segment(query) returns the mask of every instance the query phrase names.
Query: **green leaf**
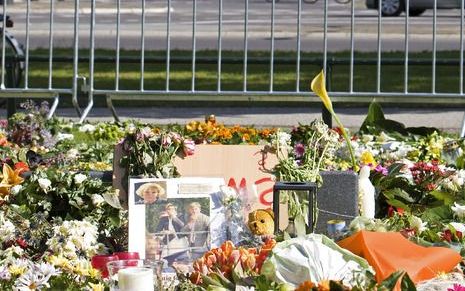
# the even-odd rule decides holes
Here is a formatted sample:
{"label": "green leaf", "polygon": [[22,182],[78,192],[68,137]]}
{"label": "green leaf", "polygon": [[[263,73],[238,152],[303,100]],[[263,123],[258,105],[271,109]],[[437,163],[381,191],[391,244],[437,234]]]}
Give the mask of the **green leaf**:
{"label": "green leaf", "polygon": [[431,208],[427,208],[421,215],[421,219],[424,221],[440,221],[451,218],[453,214],[450,208],[450,206],[444,205],[440,206]]}
{"label": "green leaf", "polygon": [[398,281],[405,273],[404,271],[400,270],[393,273],[388,277],[382,281],[379,285],[379,287],[383,287],[387,289],[388,290],[393,290],[395,286]]}
{"label": "green leaf", "polygon": [[388,197],[392,198],[399,197],[403,199],[404,201],[412,203],[415,202],[415,199],[410,196],[410,194],[403,190],[399,188],[395,188],[390,190],[385,191],[385,196]]}
{"label": "green leaf", "polygon": [[402,276],[401,286],[401,290],[404,291],[415,291],[417,290],[415,284],[411,279],[408,274],[409,273],[405,273],[403,277]]}
{"label": "green leaf", "polygon": [[437,190],[435,190],[428,193],[433,196],[437,199],[441,201],[444,201],[444,204],[448,205],[452,205],[455,200],[455,195],[451,193]]}

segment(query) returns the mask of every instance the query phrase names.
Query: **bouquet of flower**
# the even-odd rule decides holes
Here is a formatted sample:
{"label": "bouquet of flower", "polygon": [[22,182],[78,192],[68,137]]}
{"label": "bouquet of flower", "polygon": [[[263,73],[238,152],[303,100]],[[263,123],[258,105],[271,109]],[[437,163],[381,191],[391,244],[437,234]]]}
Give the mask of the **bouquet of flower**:
{"label": "bouquet of flower", "polygon": [[206,288],[211,285],[216,286],[221,286],[229,290],[233,289],[237,286],[247,286],[254,285],[254,280],[259,277],[263,263],[276,243],[273,239],[269,239],[263,245],[258,248],[235,247],[230,241],[224,242],[220,248],[213,249],[207,252],[193,263],[194,271],[190,277],[192,283]]}

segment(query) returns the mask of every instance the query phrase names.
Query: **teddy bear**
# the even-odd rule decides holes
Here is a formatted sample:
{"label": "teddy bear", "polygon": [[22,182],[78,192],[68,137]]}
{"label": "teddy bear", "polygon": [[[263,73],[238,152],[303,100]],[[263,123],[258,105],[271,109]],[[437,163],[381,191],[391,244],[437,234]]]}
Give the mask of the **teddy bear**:
{"label": "teddy bear", "polygon": [[251,231],[254,235],[263,236],[269,236],[274,234],[274,212],[270,209],[258,209],[249,213],[248,218],[248,226]]}

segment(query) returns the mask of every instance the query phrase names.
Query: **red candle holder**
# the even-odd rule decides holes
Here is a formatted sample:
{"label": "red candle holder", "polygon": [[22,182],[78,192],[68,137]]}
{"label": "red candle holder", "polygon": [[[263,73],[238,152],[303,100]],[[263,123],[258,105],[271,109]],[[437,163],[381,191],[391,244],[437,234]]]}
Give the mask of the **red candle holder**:
{"label": "red candle holder", "polygon": [[139,260],[140,258],[139,253],[137,252],[116,252],[112,254],[116,256],[117,256],[119,260]]}
{"label": "red candle holder", "polygon": [[119,260],[118,256],[114,255],[96,255],[91,258],[91,264],[93,268],[98,269],[101,273],[103,278],[107,278],[108,276],[107,262],[115,261]]}

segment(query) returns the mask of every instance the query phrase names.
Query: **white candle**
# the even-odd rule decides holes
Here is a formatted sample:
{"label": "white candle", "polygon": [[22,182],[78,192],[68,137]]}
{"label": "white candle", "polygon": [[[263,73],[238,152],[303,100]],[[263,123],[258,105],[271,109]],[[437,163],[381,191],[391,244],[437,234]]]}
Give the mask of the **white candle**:
{"label": "white candle", "polygon": [[138,267],[133,267],[129,268],[122,269],[118,271],[118,285],[120,291],[154,291],[154,281],[153,270],[148,268]]}

